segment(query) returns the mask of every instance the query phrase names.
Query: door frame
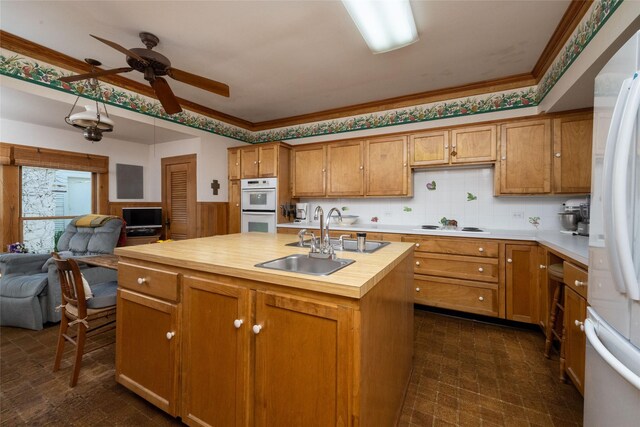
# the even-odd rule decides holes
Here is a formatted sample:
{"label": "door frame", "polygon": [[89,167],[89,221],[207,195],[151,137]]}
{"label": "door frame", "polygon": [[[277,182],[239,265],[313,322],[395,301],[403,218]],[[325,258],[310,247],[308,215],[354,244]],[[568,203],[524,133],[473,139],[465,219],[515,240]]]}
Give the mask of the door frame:
{"label": "door frame", "polygon": [[166,181],[167,175],[167,167],[172,165],[188,163],[189,165],[187,175],[187,238],[193,238],[197,237],[196,233],[197,195],[197,154],[191,154],[161,158],[161,195],[163,232],[165,238],[171,238],[171,235],[166,226],[167,218],[167,197],[166,193],[167,189]]}

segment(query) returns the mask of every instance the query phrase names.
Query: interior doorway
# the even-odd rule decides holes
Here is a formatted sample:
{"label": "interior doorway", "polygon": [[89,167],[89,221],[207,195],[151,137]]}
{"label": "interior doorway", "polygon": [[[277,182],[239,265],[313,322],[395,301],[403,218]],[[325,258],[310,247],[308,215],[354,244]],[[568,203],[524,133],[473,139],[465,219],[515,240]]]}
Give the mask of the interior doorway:
{"label": "interior doorway", "polygon": [[185,155],[165,158],[161,158],[162,180],[162,200],[165,239],[182,240],[196,237],[196,192],[197,186],[196,163],[196,154]]}

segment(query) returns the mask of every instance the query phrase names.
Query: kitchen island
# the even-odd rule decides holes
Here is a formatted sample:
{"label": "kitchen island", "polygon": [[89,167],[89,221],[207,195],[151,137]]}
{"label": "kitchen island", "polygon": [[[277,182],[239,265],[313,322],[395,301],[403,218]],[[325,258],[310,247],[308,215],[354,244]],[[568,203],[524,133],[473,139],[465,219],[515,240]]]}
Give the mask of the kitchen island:
{"label": "kitchen island", "polygon": [[306,249],[284,245],[296,240],[296,236],[259,233],[238,234],[115,249],[120,258],[116,342],[116,381],[189,425],[320,425],[394,425],[398,419],[411,372],[413,349],[413,244],[395,242],[373,253],[338,252],[338,257],[353,259],[354,263],[328,276],[315,276],[258,268],[255,264],[296,253],[305,253]]}

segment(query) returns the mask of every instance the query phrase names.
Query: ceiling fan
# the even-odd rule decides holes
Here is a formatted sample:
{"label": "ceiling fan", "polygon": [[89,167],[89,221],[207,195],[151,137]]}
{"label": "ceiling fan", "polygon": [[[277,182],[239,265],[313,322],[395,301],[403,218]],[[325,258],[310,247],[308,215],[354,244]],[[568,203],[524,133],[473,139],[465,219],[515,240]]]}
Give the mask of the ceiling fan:
{"label": "ceiling fan", "polygon": [[159,38],[149,32],[140,32],[139,36],[146,48],[137,48],[127,49],[117,43],[92,35],[92,37],[125,54],[129,67],[118,68],[109,70],[93,71],[89,73],[70,76],[60,78],[59,81],[70,82],[128,72],[135,70],[143,73],[145,78],[150,84],[167,114],[174,114],[182,111],[178,101],[167,82],[162,76],[167,75],[176,80],[222,96],[229,97],[229,86],[225,84],[172,67],[168,58],[152,49],[159,43]]}

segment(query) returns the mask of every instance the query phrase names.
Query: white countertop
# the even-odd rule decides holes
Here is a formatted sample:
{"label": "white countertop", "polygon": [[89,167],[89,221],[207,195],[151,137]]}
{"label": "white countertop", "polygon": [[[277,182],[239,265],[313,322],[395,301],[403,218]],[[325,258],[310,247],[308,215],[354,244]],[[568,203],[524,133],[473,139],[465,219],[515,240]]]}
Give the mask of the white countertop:
{"label": "white countertop", "polygon": [[[424,230],[415,225],[362,224],[356,224],[349,226],[341,226],[330,224],[330,230],[353,232],[371,232],[425,235],[455,237],[466,237],[511,240],[518,240],[535,241],[548,247],[588,267],[588,237],[562,233],[557,231],[515,230],[483,229],[486,233],[456,231],[444,230]],[[298,223],[288,223],[278,224],[278,227],[289,228],[304,228],[315,229],[319,228],[319,222],[311,222],[306,224]]]}

